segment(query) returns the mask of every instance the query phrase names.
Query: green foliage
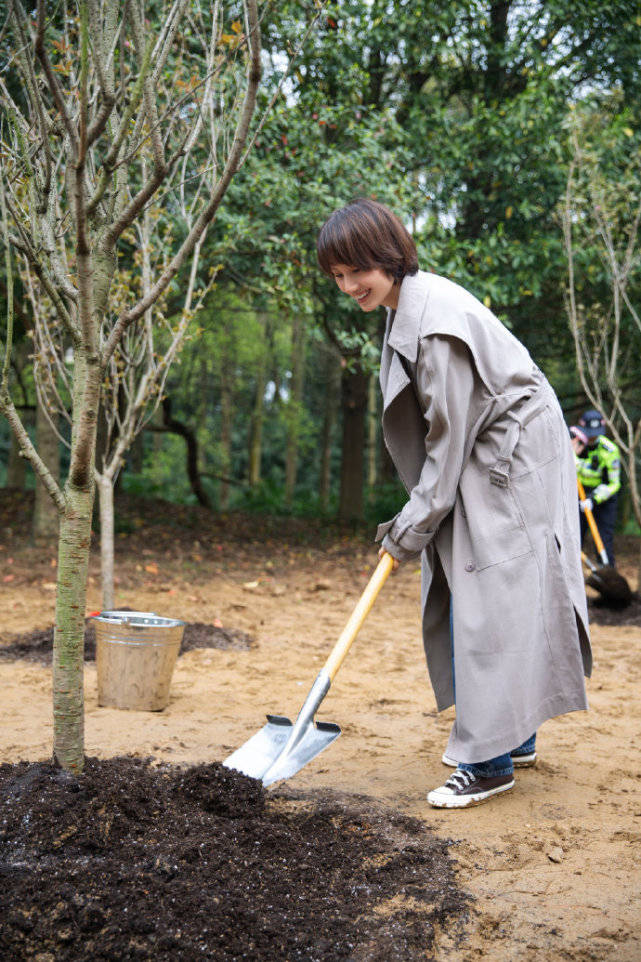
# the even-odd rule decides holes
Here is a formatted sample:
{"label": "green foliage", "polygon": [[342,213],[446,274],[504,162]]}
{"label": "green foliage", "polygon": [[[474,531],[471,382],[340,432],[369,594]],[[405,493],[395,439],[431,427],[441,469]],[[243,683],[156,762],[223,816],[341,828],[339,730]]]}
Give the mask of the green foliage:
{"label": "green foliage", "polygon": [[573,153],[566,198],[560,210],[568,257],[568,311],[581,378],[596,407],[603,411],[612,434],[622,452],[622,463],[629,480],[632,505],[637,521],[641,520],[638,481],[638,455],[641,432],[641,381],[639,376],[641,352],[641,247],[639,233],[641,217],[641,134],[636,116],[626,105],[620,91],[606,95],[594,95],[573,110],[568,126]]}
{"label": "green foliage", "polygon": [[638,523],[634,518],[630,518],[626,523],[623,528],[621,533],[624,535],[640,537],[641,535],[641,527]]}
{"label": "green foliage", "polygon": [[[554,383],[568,412],[584,405],[565,315],[565,262],[557,209],[564,192],[570,155],[565,122],[588,99],[617,104],[605,120],[594,113],[584,146],[606,160],[605,182],[617,184],[620,204],[640,174],[626,156],[638,139],[640,39],[638,14],[629,4],[535,0],[530,4],[421,0],[391,4],[385,0],[346,0],[327,4],[282,89],[207,238],[205,264],[223,264],[218,286],[198,318],[199,332],[186,345],[168,386],[176,414],[197,430],[204,472],[247,480],[249,428],[262,367],[267,362],[262,481],[260,487],[232,486],[230,506],[282,512],[287,424],[296,423],[301,450],[301,470],[292,512],[316,512],[322,424],[328,401],[321,351],[332,345],[346,368],[376,369],[382,318],[363,314],[318,273],[314,246],[319,226],[334,209],[360,194],[372,195],[393,207],[413,230],[423,268],[449,276],[475,293],[521,338]],[[266,105],[280,81],[285,54],[295,49],[316,9],[305,3],[283,0],[264,9],[265,85],[261,95]],[[293,318],[305,322],[305,390],[302,408],[287,403]],[[576,253],[584,299],[597,311],[604,298],[605,271],[589,242]],[[369,492],[368,512],[377,519],[394,515],[403,496],[396,487]],[[150,476],[165,489],[181,473],[181,441],[165,450],[167,437],[160,448],[168,466]],[[221,443],[223,377],[230,376],[233,417],[230,461]],[[340,460],[338,425],[334,430],[332,456],[334,487],[330,508],[335,507]],[[216,504],[221,481],[205,479]]]}

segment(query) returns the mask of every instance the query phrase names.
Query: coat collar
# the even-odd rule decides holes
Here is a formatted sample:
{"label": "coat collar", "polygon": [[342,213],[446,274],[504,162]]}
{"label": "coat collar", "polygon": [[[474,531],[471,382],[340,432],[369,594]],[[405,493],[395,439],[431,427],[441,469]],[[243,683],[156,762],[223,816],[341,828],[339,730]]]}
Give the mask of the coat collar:
{"label": "coat collar", "polygon": [[428,274],[420,271],[414,275],[406,275],[401,284],[398,306],[392,320],[387,343],[411,362],[415,364],[418,354],[418,343],[424,306],[428,295]]}

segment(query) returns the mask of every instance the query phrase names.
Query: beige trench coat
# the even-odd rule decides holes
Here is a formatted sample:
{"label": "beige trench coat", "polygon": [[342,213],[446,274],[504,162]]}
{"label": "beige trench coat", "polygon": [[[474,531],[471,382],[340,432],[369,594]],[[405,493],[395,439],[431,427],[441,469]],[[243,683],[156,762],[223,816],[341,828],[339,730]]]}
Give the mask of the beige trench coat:
{"label": "beige trench coat", "polygon": [[397,311],[389,313],[381,360],[380,378],[383,395],[383,429],[386,445],[410,497],[397,517],[378,527],[377,539],[400,560],[422,553],[423,635],[428,667],[439,711],[454,703],[450,603],[453,627],[456,718],[446,752],[461,762],[480,762],[519,747],[547,718],[587,707],[584,678],[591,670],[586,597],[581,567],[575,466],[568,433],[556,396],[522,344],[477,299],[456,284],[435,275],[422,272],[403,279]]}

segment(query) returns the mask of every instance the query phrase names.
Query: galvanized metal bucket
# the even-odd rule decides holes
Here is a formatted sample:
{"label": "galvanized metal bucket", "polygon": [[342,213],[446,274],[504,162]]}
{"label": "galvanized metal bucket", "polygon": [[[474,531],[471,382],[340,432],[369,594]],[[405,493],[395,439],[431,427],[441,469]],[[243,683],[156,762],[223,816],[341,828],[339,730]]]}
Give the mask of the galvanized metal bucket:
{"label": "galvanized metal bucket", "polygon": [[168,705],[171,680],[182,638],[185,623],[179,620],[162,617],[152,612],[122,611],[103,611],[94,618],[96,634],[96,653],[99,706],[160,712]]}

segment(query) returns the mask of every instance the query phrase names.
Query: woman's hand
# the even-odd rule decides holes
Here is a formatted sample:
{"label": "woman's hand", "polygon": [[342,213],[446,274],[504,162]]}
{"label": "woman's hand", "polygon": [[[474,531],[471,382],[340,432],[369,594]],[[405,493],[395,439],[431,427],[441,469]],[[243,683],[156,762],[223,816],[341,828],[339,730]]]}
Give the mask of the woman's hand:
{"label": "woman's hand", "polygon": [[[378,558],[380,562],[384,554],[388,553],[385,548],[381,547],[378,552]],[[393,562],[392,573],[398,569],[400,563],[398,559],[393,558]],[[394,556],[389,555],[392,557]]]}

